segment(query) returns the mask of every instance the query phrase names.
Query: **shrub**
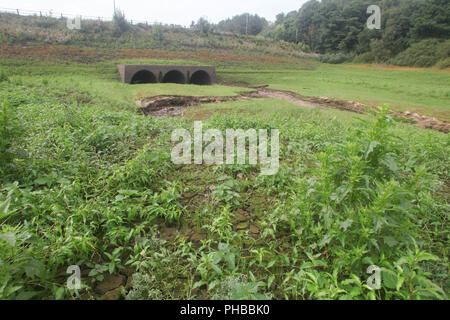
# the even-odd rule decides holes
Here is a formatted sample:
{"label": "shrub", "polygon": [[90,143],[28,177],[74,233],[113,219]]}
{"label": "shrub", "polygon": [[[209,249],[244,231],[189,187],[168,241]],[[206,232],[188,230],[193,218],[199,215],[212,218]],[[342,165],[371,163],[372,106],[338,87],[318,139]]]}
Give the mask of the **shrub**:
{"label": "shrub", "polygon": [[390,49],[386,47],[385,43],[380,39],[376,39],[372,41],[371,41],[370,45],[371,51],[372,56],[373,54],[373,62],[378,63],[385,63],[392,57],[392,53]]}
{"label": "shrub", "polygon": [[441,69],[445,69],[450,67],[450,57],[448,57],[448,58],[440,60],[436,65],[437,67]]}
{"label": "shrub", "polygon": [[362,54],[361,54],[355,57],[355,58],[353,61],[353,62],[358,63],[374,63],[375,61],[375,57],[372,52],[367,52]]}
{"label": "shrub", "polygon": [[340,53],[336,53],[338,54],[327,54],[320,57],[319,59],[322,63],[335,64],[340,64],[342,63],[351,61],[353,59],[353,55]]}
{"label": "shrub", "polygon": [[439,43],[436,48],[436,57],[440,60],[447,59],[445,58],[450,58],[450,40],[447,40],[447,41]]}
{"label": "shrub", "polygon": [[442,42],[438,40],[434,39],[427,39],[414,44],[411,47],[397,55],[396,57],[391,60],[391,63],[397,65],[402,66],[425,67],[430,67],[435,65],[441,60],[445,59],[449,57],[450,51],[450,41]]}

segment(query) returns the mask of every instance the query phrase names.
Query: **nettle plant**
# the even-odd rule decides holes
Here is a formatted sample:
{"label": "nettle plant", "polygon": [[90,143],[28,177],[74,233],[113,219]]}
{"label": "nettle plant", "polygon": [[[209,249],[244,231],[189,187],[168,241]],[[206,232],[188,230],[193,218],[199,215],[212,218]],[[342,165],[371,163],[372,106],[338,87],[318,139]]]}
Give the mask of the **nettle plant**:
{"label": "nettle plant", "polygon": [[[392,121],[385,106],[379,110],[374,123],[365,123],[366,128],[349,137],[345,143],[332,145],[316,155],[316,165],[309,169],[310,175],[299,179],[297,193],[281,204],[281,208],[270,215],[264,224],[264,236],[276,239],[276,232],[285,231],[298,237],[296,245],[304,248],[309,261],[302,263],[299,268],[289,271],[282,282],[282,289],[286,298],[330,298],[334,299],[397,298],[417,299],[430,297],[443,298],[446,294],[428,278],[429,274],[422,270],[420,262],[438,259],[424,250],[420,228],[416,221],[418,217],[429,219],[429,213],[420,206],[423,195],[432,191],[433,177],[422,167],[412,169],[402,165],[401,143],[388,129]],[[369,275],[366,271],[369,265],[376,265],[382,268],[382,290],[374,291],[365,284]]]}
{"label": "nettle plant", "polygon": [[241,202],[240,197],[239,191],[240,193],[240,185],[228,177],[225,176],[218,179],[223,182],[215,188],[214,194],[214,198],[217,203],[228,206],[231,208],[238,208]]}

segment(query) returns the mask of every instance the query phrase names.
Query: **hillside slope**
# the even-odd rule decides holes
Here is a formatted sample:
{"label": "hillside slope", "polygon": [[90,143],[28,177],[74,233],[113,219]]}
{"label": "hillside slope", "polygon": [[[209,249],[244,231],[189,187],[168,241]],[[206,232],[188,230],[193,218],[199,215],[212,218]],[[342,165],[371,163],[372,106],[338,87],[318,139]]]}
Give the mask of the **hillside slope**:
{"label": "hillside slope", "polygon": [[259,36],[242,36],[228,33],[211,33],[205,34],[198,30],[185,28],[178,26],[150,25],[140,24],[127,26],[125,30],[121,30],[112,22],[89,20],[82,20],[81,30],[70,30],[67,26],[67,20],[63,18],[32,16],[22,16],[6,13],[0,13],[0,45],[68,45],[82,46],[109,49],[147,49],[192,52],[200,50],[212,50],[216,52],[232,52],[236,54],[255,55],[273,55],[287,57],[296,57],[315,56],[301,51],[299,46],[289,42],[272,40]]}

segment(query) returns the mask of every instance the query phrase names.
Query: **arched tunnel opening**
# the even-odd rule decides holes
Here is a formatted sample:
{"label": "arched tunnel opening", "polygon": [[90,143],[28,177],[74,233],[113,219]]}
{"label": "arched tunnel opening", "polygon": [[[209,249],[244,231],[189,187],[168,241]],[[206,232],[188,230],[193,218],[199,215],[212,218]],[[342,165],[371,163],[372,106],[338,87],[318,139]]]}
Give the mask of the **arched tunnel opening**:
{"label": "arched tunnel opening", "polygon": [[179,71],[175,70],[172,70],[165,75],[162,81],[164,83],[169,83],[184,84],[186,83],[186,79],[183,73]]}
{"label": "arched tunnel opening", "polygon": [[190,83],[192,84],[201,85],[211,85],[212,81],[210,76],[206,71],[200,70],[192,74]]}
{"label": "arched tunnel opening", "polygon": [[131,84],[153,83],[157,83],[155,75],[151,72],[147,70],[142,70],[137,72],[136,72],[131,80]]}

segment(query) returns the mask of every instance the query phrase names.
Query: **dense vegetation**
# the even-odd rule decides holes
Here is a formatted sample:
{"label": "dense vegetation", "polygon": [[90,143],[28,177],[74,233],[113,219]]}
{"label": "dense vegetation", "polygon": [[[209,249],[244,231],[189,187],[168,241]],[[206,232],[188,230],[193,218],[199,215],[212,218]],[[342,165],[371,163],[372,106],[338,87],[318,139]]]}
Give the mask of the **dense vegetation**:
{"label": "dense vegetation", "polygon": [[[307,45],[311,51],[326,54],[325,61],[337,63],[352,60],[356,55],[358,62],[392,63],[402,65],[429,67],[439,63],[439,67],[448,67],[448,59],[450,55],[450,2],[446,0],[331,0],[322,1],[311,0],[304,4],[298,12],[294,11],[286,15],[279,15],[275,24],[265,30],[265,34],[274,38],[296,43],[300,42]],[[365,26],[368,16],[366,12],[369,5],[379,5],[382,13],[381,30],[370,30]],[[439,51],[438,57],[434,56],[436,51]]]}
{"label": "dense vegetation", "polygon": [[241,14],[242,15],[237,15],[230,19],[224,20],[217,24],[217,30],[223,32],[229,32],[237,34],[245,35],[257,35],[261,33],[268,25],[267,19],[257,16],[259,15]]}
{"label": "dense vegetation", "polygon": [[[381,58],[385,48],[391,50],[386,59],[401,65],[447,65],[448,43],[438,30],[445,30],[445,15],[430,26],[422,6],[421,23],[414,26],[415,33],[401,33],[402,50],[392,54],[394,32],[376,31],[377,38],[358,28],[335,33],[330,41],[321,42],[331,31],[322,20],[338,2],[333,0],[318,2],[310,1],[298,12],[278,16],[276,26],[268,26],[256,37],[257,29],[247,28],[246,14],[221,23],[222,30],[202,19],[189,28],[158,25],[131,25],[122,12],[117,12],[112,22],[84,21],[81,30],[67,30],[64,19],[0,14],[0,299],[448,299],[450,284],[448,277],[450,136],[392,120],[389,110],[409,110],[450,120],[450,93],[447,70],[323,64],[300,50],[323,51],[322,61],[341,62],[358,52],[360,61],[370,61],[371,54]],[[260,166],[244,165],[200,166],[179,166],[171,163],[172,130],[182,128],[192,131],[194,120],[202,120],[205,129],[280,129],[280,169],[275,176],[260,176]],[[187,108],[183,118],[157,118],[138,115],[135,100],[156,95],[234,96],[262,85],[307,96],[327,96],[380,106],[377,113],[363,115],[340,111],[305,108],[284,100],[259,98],[200,105]],[[216,64],[220,86],[201,86],[168,84],[128,85],[120,82],[116,63],[171,64]],[[305,33],[295,32],[299,13],[305,18],[316,16],[309,24],[323,28],[319,37],[311,27],[311,42],[301,38]],[[82,290],[69,290],[67,268],[76,264],[81,268]],[[369,265],[381,267],[381,289],[373,290],[367,284]],[[393,1],[380,1],[386,15],[394,17]],[[360,46],[361,34],[384,50]],[[423,5],[427,1],[397,1],[398,6]],[[339,26],[341,5],[328,20]],[[287,31],[291,36],[281,40],[271,40],[262,36],[264,32],[275,38]],[[399,17],[385,20],[385,27],[395,27]],[[346,11],[353,12],[355,1],[346,0]],[[360,16],[363,26],[367,16]]]}
{"label": "dense vegetation", "polygon": [[[339,111],[305,109],[284,101],[271,99],[221,103],[189,108],[184,119],[160,119],[136,115],[133,98],[183,90],[192,95],[236,95],[241,88],[164,85],[129,86],[118,82],[114,62],[86,65],[31,62],[3,59],[0,87],[1,112],[0,239],[0,299],[120,298],[135,299],[252,299],[256,298],[307,299],[446,299],[448,290],[448,206],[449,142],[448,135],[393,122],[384,109],[376,116],[359,116]],[[183,127],[192,130],[194,119],[202,119],[208,128],[279,128],[281,132],[281,169],[275,176],[261,177],[258,166],[241,165],[223,166],[175,166],[170,160],[172,129]],[[68,290],[66,269],[71,265],[80,265],[82,272],[83,289],[77,292]],[[382,289],[370,290],[366,284],[370,264],[382,267]],[[111,276],[132,279],[126,286],[105,293],[98,290]],[[229,82],[241,75],[252,76],[245,68],[234,67],[218,74]],[[263,70],[250,82],[271,74]]]}
{"label": "dense vegetation", "polygon": [[298,44],[252,36],[246,36],[230,33],[220,33],[213,29],[206,20],[201,19],[191,28],[185,28],[180,26],[156,24],[151,25],[130,23],[123,12],[119,11],[114,15],[113,21],[82,20],[81,30],[71,30],[67,28],[67,20],[56,17],[46,16],[20,16],[12,14],[0,13],[0,45],[7,46],[66,45],[79,47],[81,46],[116,50],[125,49],[146,49],[191,52],[202,50],[211,50],[219,52],[251,55],[255,56],[269,54],[283,57],[290,56],[303,56],[308,55],[300,50]]}
{"label": "dense vegetation", "polygon": [[[80,31],[68,30],[65,25],[66,20],[53,17],[18,17],[11,14],[0,14],[0,43],[13,44],[49,44],[80,45],[110,48],[154,49],[193,51],[200,49],[236,51],[258,54],[304,55],[308,52],[320,55],[321,61],[327,63],[341,63],[351,61],[362,63],[392,64],[402,66],[448,68],[450,59],[450,3],[446,0],[328,0],[324,1],[310,0],[297,11],[279,14],[275,22],[270,23],[257,15],[241,14],[214,24],[203,18],[191,24],[190,28],[172,25],[162,25],[132,24],[120,10],[115,13],[112,22],[93,21],[85,20]],[[368,17],[367,11],[368,5],[380,5],[382,15],[380,30],[369,30],[366,24]]]}

